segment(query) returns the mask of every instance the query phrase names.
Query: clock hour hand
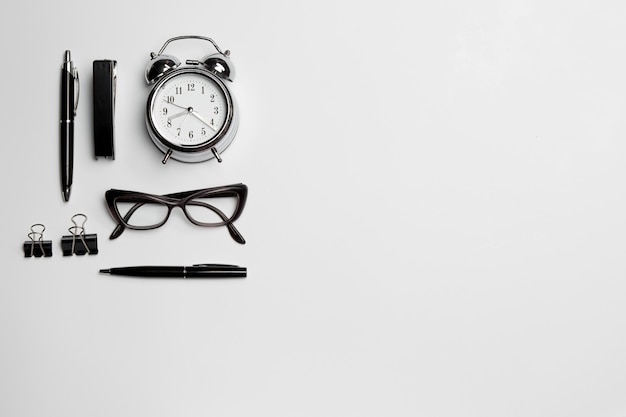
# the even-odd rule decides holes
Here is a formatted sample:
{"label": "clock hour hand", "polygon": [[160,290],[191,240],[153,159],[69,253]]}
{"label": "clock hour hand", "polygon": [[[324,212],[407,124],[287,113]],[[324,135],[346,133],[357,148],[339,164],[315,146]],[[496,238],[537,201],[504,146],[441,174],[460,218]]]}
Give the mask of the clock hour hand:
{"label": "clock hour hand", "polygon": [[194,116],[199,120],[215,131],[217,131],[217,129],[210,123],[200,115],[197,111],[193,110],[193,108],[190,108],[190,113]]}
{"label": "clock hour hand", "polygon": [[168,120],[172,120],[176,118],[180,117],[184,115],[188,115],[190,111],[186,110],[175,114],[168,117]]}

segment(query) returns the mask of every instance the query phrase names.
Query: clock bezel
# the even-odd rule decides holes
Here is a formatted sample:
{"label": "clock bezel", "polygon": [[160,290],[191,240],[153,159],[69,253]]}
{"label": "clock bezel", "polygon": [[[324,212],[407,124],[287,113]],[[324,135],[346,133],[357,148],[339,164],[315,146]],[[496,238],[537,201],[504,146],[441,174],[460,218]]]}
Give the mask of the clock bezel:
{"label": "clock bezel", "polygon": [[[182,162],[202,162],[213,158],[216,156],[213,149],[218,152],[222,152],[232,141],[236,132],[236,105],[234,99],[225,83],[217,76],[203,69],[194,67],[186,67],[173,70],[159,79],[153,86],[148,97],[146,111],[146,122],[149,134],[152,140],[155,144],[163,153],[167,153],[171,150],[171,157]],[[162,86],[170,80],[188,74],[196,74],[204,77],[214,82],[225,96],[226,100],[226,117],[223,125],[217,133],[208,141],[193,145],[178,145],[171,142],[166,138],[160,134],[156,127],[153,115],[154,102],[156,97],[157,92],[161,90]]]}

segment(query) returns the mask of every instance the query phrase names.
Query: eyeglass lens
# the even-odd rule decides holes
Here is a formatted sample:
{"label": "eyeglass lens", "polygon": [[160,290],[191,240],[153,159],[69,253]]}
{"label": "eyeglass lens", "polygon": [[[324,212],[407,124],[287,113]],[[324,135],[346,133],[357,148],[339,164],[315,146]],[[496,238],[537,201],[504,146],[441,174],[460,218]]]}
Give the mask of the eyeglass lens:
{"label": "eyeglass lens", "polygon": [[[185,206],[185,210],[188,216],[196,222],[204,224],[208,226],[222,224],[230,220],[236,212],[238,199],[235,195],[231,197],[203,197],[195,198],[186,202]],[[121,216],[130,227],[150,227],[157,226],[163,223],[167,217],[168,213],[168,209],[167,205],[154,202],[146,202],[138,203],[122,201],[116,201],[116,208]]]}

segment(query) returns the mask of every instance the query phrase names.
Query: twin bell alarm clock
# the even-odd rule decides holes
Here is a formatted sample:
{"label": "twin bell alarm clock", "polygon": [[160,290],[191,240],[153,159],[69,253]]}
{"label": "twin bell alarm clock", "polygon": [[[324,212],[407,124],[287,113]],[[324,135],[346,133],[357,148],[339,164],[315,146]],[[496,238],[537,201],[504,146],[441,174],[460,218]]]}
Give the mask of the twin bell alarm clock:
{"label": "twin bell alarm clock", "polygon": [[[223,161],[220,154],[230,145],[235,136],[238,126],[239,118],[237,106],[229,87],[233,80],[235,72],[230,59],[230,51],[222,51],[212,39],[200,36],[181,36],[167,40],[158,53],[152,53],[145,72],[145,80],[151,87],[147,102],[146,115],[147,130],[153,142],[165,155],[163,161],[164,165],[170,158],[184,162],[200,162],[215,158],[219,162]],[[187,60],[183,66],[176,56],[163,54],[164,50],[172,42],[184,39],[198,39],[210,42],[217,52],[206,55],[200,60]]]}

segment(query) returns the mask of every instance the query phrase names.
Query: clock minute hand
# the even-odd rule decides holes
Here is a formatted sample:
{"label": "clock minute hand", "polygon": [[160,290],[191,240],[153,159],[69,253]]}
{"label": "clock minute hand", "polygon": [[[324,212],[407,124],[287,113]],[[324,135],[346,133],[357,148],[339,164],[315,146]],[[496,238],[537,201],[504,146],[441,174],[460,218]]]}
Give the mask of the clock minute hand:
{"label": "clock minute hand", "polygon": [[208,122],[196,111],[192,109],[191,109],[190,113],[194,116],[199,120],[215,131],[217,131],[217,130],[213,125]]}

